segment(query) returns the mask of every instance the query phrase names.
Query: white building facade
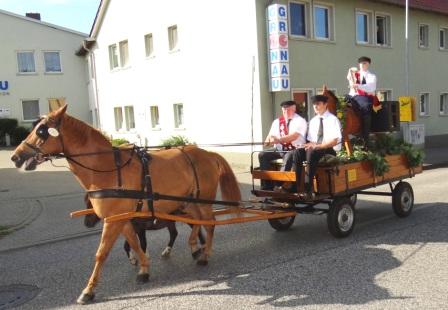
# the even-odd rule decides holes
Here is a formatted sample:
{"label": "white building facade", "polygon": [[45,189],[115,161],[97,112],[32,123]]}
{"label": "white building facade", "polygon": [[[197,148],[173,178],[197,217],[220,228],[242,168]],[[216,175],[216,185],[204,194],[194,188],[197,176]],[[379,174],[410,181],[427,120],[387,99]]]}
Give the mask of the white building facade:
{"label": "white building facade", "polygon": [[87,81],[86,60],[82,57],[76,56],[75,52],[79,48],[79,44],[87,35],[35,19],[0,10],[0,29],[2,29],[0,51],[0,118],[15,118],[21,126],[30,127],[33,121],[64,103],[68,103],[68,113],[88,123],[92,122],[91,108],[89,110],[89,98],[86,86]]}
{"label": "white building facade", "polygon": [[[84,42],[91,69],[90,91],[91,106],[98,106],[101,128],[115,138],[123,138],[142,145],[157,145],[164,139],[174,135],[182,135],[199,144],[261,142],[269,130],[272,120],[280,114],[280,103],[285,100],[294,100],[302,106],[302,115],[309,119],[313,113],[309,97],[321,92],[324,84],[341,96],[348,93],[347,70],[355,64],[359,56],[372,57],[372,69],[379,79],[377,93],[381,100],[396,100],[406,94],[405,71],[404,7],[399,0],[316,0],[184,1],[178,0],[129,2],[121,0],[102,0],[88,43]],[[448,67],[448,6],[440,7],[411,0],[409,31],[409,49],[410,95],[417,99],[415,123],[402,123],[424,128],[425,142],[432,146],[446,145],[448,134],[448,102],[446,78]],[[270,22],[267,9],[273,2],[282,8]],[[272,89],[280,86],[285,89],[277,92]],[[249,149],[238,148],[234,150],[245,152]]]}
{"label": "white building facade", "polygon": [[[219,1],[199,1],[194,14],[190,15],[193,3],[182,1],[145,1],[133,6],[124,1],[102,1],[91,35],[96,42],[88,59],[96,70],[96,78],[91,74],[91,99],[98,99],[101,128],[115,138],[124,138],[143,145],[157,145],[162,140],[173,135],[182,135],[199,144],[247,142],[251,141],[252,102],[259,102],[259,82],[257,68],[256,10],[254,1],[234,1],[235,6]],[[261,139],[261,126],[259,117],[254,119],[254,136]],[[253,113],[259,115],[260,104],[255,104]],[[165,15],[166,10],[174,5],[176,9]],[[96,81],[96,90],[92,89]]]}

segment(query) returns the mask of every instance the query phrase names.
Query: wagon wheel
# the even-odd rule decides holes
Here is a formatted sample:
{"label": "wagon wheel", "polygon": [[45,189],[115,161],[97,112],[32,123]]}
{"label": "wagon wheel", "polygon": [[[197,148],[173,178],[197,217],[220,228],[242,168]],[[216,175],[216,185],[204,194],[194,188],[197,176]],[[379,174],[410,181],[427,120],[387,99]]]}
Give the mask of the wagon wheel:
{"label": "wagon wheel", "polygon": [[351,202],[349,197],[340,197],[334,199],[330,206],[329,211],[327,215],[327,222],[328,228],[331,234],[335,237],[340,238],[347,237],[353,231],[355,222],[355,211],[354,206]]}
{"label": "wagon wheel", "polygon": [[399,217],[405,217],[409,216],[412,211],[414,203],[414,195],[413,190],[410,184],[406,182],[399,182],[395,187],[392,192],[392,205],[394,213]]}
{"label": "wagon wheel", "polygon": [[278,231],[283,231],[287,230],[291,227],[294,222],[295,218],[295,216],[291,216],[291,217],[280,218],[272,219],[268,219],[268,221],[271,227]]}

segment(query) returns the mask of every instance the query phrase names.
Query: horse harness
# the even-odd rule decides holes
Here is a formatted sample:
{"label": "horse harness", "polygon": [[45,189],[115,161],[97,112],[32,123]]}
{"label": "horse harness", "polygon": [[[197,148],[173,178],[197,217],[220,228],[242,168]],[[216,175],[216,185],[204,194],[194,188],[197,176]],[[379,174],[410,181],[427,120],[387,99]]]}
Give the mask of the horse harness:
{"label": "horse harness", "polygon": [[[36,146],[25,141],[21,141],[34,152],[34,156],[38,159],[49,160],[53,158],[64,158],[73,163],[88,170],[101,173],[112,172],[116,171],[117,177],[118,188],[87,191],[89,198],[121,198],[138,199],[136,211],[141,212],[143,205],[143,199],[147,199],[148,208],[151,213],[153,218],[156,218],[153,203],[156,200],[167,200],[181,202],[186,202],[208,204],[218,204],[232,206],[238,206],[240,202],[232,201],[223,201],[204,199],[199,198],[200,194],[200,188],[199,179],[195,165],[190,156],[185,152],[184,148],[178,148],[192,168],[195,184],[195,192],[186,197],[161,194],[153,191],[151,177],[149,170],[149,165],[151,161],[151,156],[144,147],[139,147],[135,145],[131,148],[127,149],[121,149],[113,146],[111,151],[106,151],[68,155],[64,154],[64,145],[62,136],[59,132],[61,121],[56,122],[55,127],[49,127],[47,123],[54,120],[50,118],[46,118],[44,123],[41,123],[36,130],[36,134],[42,142]],[[141,190],[122,189],[122,177],[121,170],[130,164],[134,156],[136,154],[142,166],[141,183]],[[110,153],[113,152],[115,168],[110,170],[99,170],[89,167],[74,159],[74,157],[87,156]],[[51,136],[59,139],[62,149],[62,153],[56,154],[45,154],[40,147]],[[121,156],[122,151],[130,151],[131,153],[128,159],[123,164]],[[42,119],[37,122],[38,125]]]}

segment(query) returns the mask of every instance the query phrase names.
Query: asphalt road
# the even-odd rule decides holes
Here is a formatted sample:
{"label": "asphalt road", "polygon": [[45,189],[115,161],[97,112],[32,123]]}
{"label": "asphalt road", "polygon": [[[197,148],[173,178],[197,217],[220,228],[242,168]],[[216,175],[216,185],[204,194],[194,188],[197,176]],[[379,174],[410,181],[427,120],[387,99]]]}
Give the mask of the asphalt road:
{"label": "asphalt road", "polygon": [[[0,169],[4,192],[0,191],[1,207],[7,202],[19,203],[24,195],[28,201],[40,200],[43,205],[43,212],[54,214],[52,219],[33,228],[37,221],[0,239],[0,301],[2,297],[1,288],[33,285],[36,297],[19,308],[24,309],[94,309],[248,309],[252,308],[357,309],[444,309],[448,303],[448,233],[446,228],[448,223],[448,167],[430,170],[410,180],[415,192],[415,210],[409,218],[398,219],[391,210],[390,197],[364,196],[358,198],[356,226],[352,235],[344,239],[336,239],[328,233],[325,215],[299,215],[291,230],[277,233],[265,222],[232,225],[216,228],[213,255],[207,267],[198,267],[191,258],[187,244],[189,228],[182,224],[177,225],[180,233],[171,257],[167,260],[159,257],[168,240],[168,231],[147,232],[151,259],[151,275],[149,284],[139,285],[135,282],[137,269],[129,264],[121,247],[122,239],[114,248],[107,261],[93,305],[79,306],[74,304],[92,270],[99,234],[94,232],[86,235],[77,232],[87,232],[80,219],[67,220],[67,211],[81,209],[81,191],[69,172],[55,171],[19,175],[11,169]],[[238,176],[247,198],[249,175],[242,173]],[[61,232],[58,238],[39,238],[39,226],[44,233]],[[7,240],[16,239],[26,245],[14,248]],[[28,238],[38,245],[32,246],[33,242],[25,243]],[[1,310],[9,307],[0,303]],[[57,212],[56,206],[65,210]],[[26,234],[32,227],[31,234]]]}

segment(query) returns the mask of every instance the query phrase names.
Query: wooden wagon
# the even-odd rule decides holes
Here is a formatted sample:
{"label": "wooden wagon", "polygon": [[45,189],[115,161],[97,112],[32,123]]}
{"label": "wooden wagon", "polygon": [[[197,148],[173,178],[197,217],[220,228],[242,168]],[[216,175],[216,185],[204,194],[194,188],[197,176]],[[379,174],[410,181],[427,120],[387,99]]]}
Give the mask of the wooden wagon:
{"label": "wooden wagon", "polygon": [[[305,199],[297,193],[288,193],[262,190],[257,190],[253,184],[253,194],[258,197],[267,197],[274,202],[288,203],[288,210],[293,210],[297,213],[313,213],[326,214],[329,232],[336,237],[346,237],[352,232],[355,222],[355,207],[358,194],[372,195],[391,196],[393,210],[398,217],[406,217],[411,213],[414,202],[414,195],[411,185],[403,180],[422,172],[422,166],[410,167],[405,155],[386,155],[386,159],[390,166],[390,170],[381,176],[375,175],[373,165],[368,161],[363,161],[327,167],[318,167],[316,175],[313,181],[314,190],[317,194],[311,199]],[[296,182],[296,172],[266,171],[252,170],[253,179],[267,180],[283,182]],[[278,219],[270,219],[269,221],[272,227],[278,230],[286,230],[294,223],[294,216]],[[385,184],[389,184],[390,192],[369,191],[367,190]],[[296,192],[303,192],[303,188],[299,186]],[[322,206],[326,204],[328,207]]]}
{"label": "wooden wagon", "polygon": [[[411,213],[414,202],[414,195],[411,185],[403,180],[422,172],[422,166],[410,167],[404,155],[387,155],[386,159],[390,166],[390,170],[381,176],[375,175],[372,164],[368,161],[364,161],[328,167],[318,167],[314,183],[314,189],[317,195],[311,199],[306,200],[299,195],[303,190],[300,186],[295,193],[287,193],[255,189],[255,180],[259,179],[286,182],[294,182],[296,178],[296,173],[292,171],[284,172],[271,170],[267,171],[252,168],[253,192],[255,198],[249,201],[240,202],[212,201],[225,207],[215,209],[214,214],[217,220],[211,221],[193,219],[183,215],[177,215],[155,212],[155,217],[162,219],[197,225],[224,225],[256,221],[267,220],[273,228],[280,231],[289,229],[293,223],[297,214],[326,214],[329,232],[336,237],[347,237],[352,231],[355,224],[355,207],[358,194],[371,195],[391,196],[393,210],[398,217],[406,217]],[[129,212],[105,218],[105,222],[128,220],[134,218],[143,218],[152,217],[152,212]],[[230,217],[232,210],[228,206],[237,204],[243,205],[240,216],[236,217]],[[385,184],[390,184],[390,192],[369,191],[367,190]],[[92,208],[74,212],[70,216],[75,217],[93,213]],[[163,199],[182,200],[188,197],[159,197]]]}

